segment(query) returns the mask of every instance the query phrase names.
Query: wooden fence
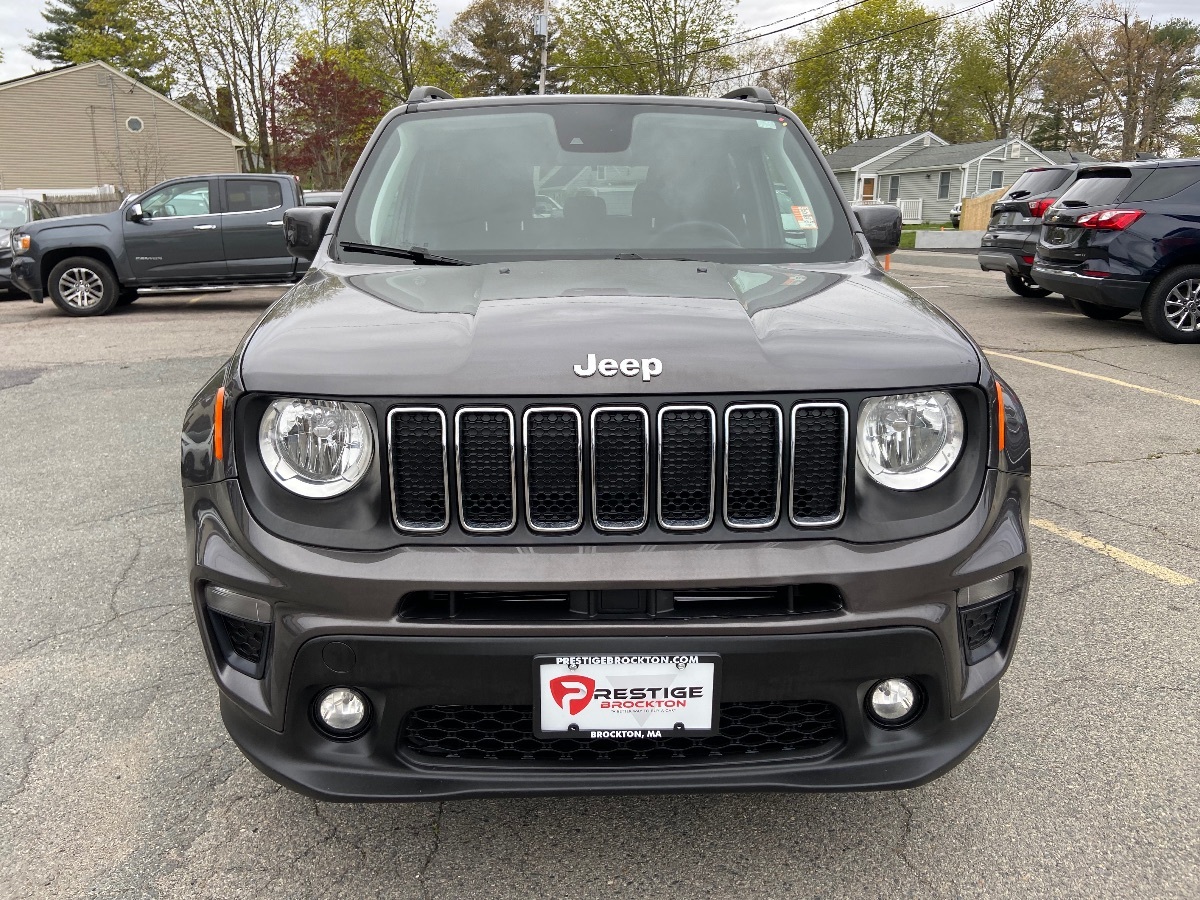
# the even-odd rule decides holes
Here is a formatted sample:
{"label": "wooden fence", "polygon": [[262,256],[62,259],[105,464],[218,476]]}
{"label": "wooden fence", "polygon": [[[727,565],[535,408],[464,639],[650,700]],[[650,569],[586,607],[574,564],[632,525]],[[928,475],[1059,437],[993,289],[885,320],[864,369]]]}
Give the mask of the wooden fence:
{"label": "wooden fence", "polygon": [[105,213],[118,209],[123,198],[119,195],[98,196],[92,195],[57,195],[47,194],[44,199],[55,206],[61,215],[65,216],[72,215]]}
{"label": "wooden fence", "polygon": [[974,198],[963,199],[959,228],[964,231],[975,230],[986,230],[991,217],[991,206],[1008,190],[1007,186]]}

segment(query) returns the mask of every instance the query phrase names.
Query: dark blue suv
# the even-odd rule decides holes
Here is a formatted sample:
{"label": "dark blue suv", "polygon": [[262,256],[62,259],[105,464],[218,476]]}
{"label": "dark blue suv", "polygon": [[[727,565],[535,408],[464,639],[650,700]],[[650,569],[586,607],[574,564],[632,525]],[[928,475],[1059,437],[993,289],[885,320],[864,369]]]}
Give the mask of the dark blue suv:
{"label": "dark blue suv", "polygon": [[1146,328],[1162,340],[1174,343],[1200,343],[1200,159],[1187,159],[1099,165],[1082,169],[1077,180],[1045,214],[1031,274],[1035,282],[1072,300],[1076,310],[1092,318],[1112,321],[1139,309]]}

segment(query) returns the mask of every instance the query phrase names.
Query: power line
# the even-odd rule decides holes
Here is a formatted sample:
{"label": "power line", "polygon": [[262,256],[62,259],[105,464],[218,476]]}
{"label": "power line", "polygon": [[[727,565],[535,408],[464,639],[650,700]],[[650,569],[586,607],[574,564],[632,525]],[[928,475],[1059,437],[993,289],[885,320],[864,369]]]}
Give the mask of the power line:
{"label": "power line", "polygon": [[936,22],[950,19],[975,10],[995,2],[995,0],[984,0],[973,5],[899,28],[815,54],[753,71],[723,77],[707,82],[696,84],[695,87],[707,87],[725,82],[734,81],[792,66],[846,51],[898,34],[903,33]]}
{"label": "power line", "polygon": [[845,0],[831,0],[812,8],[799,13],[789,15],[773,21],[757,25],[735,32],[735,36],[746,34],[810,14],[830,6],[835,6]]}
{"label": "power line", "polygon": [[[856,0],[846,6],[770,31],[732,41],[712,47],[668,57],[657,57],[653,59],[616,64],[587,65],[583,64],[560,64],[552,67],[556,70],[603,70],[626,69],[679,61],[704,55],[766,37],[808,24],[870,2],[870,0]],[[831,4],[827,3],[814,9],[820,9]],[[777,23],[766,23],[770,25]]]}

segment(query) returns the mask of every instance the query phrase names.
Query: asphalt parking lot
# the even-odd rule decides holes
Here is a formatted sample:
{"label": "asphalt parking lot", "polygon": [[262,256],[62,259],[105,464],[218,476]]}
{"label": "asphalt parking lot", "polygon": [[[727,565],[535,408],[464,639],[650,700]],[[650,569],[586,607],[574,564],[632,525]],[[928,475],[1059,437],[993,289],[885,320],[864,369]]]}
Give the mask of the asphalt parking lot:
{"label": "asphalt parking lot", "polygon": [[1032,300],[1011,295],[998,275],[979,272],[969,256],[907,253],[894,256],[892,274],[960,319],[1028,407],[1034,438],[1034,585],[1022,638],[993,729],[975,753],[943,779],[907,792],[839,795],[730,795],[474,801],[403,805],[340,805],[315,802],[280,788],[256,771],[225,736],[187,598],[178,465],[178,428],[187,401],[278,291],[147,297],[100,320],[72,320],[24,300],[0,301],[0,702],[5,712],[0,744],[0,895],[4,897],[788,897],[1195,897],[1200,895],[1200,710],[1196,690],[1200,559],[1200,348],[1162,344],[1145,333],[1137,318],[1098,323],[1076,315],[1061,297]]}

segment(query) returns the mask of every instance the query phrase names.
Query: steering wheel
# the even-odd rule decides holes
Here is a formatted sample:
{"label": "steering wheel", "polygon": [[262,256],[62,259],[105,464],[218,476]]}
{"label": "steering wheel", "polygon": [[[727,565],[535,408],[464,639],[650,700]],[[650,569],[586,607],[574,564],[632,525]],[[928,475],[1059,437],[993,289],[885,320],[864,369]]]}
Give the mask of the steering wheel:
{"label": "steering wheel", "polygon": [[742,247],[741,243],[733,232],[726,227],[716,222],[701,220],[686,220],[669,225],[654,236],[653,243],[658,246],[669,246],[666,240],[670,235],[690,229],[696,234],[706,233],[715,237],[723,245],[733,247]]}

